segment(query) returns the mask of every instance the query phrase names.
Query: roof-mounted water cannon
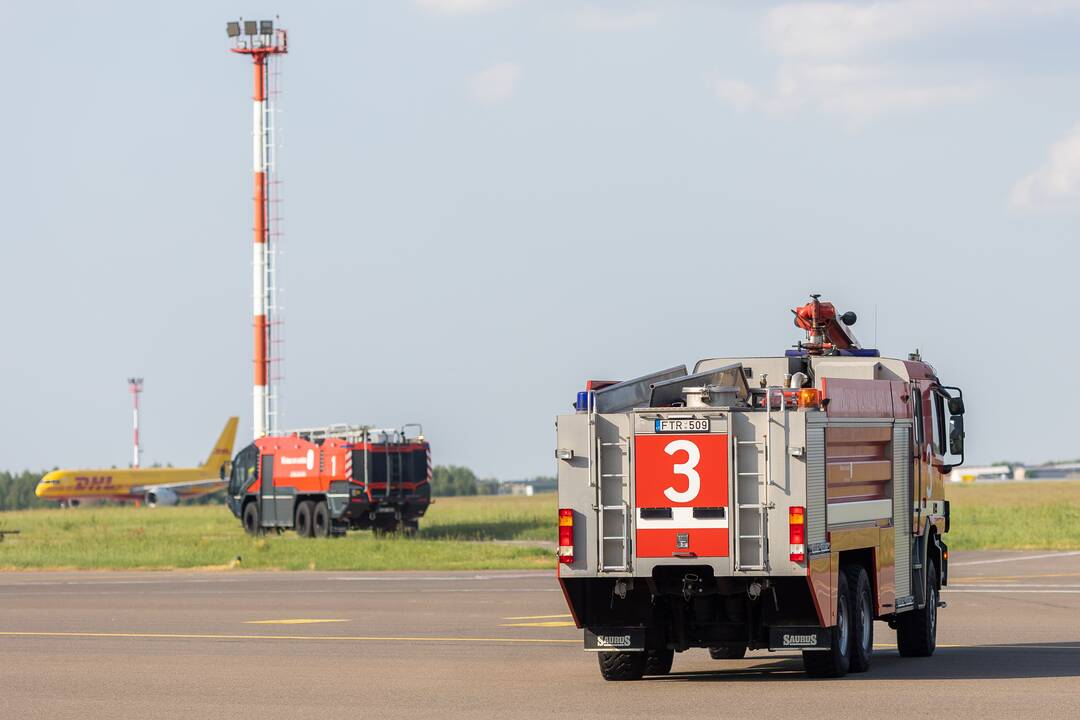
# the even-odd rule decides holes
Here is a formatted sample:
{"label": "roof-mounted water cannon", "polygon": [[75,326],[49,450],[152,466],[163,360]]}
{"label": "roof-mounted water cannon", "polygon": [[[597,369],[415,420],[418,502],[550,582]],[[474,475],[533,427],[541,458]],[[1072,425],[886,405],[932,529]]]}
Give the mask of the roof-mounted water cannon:
{"label": "roof-mounted water cannon", "polygon": [[858,351],[861,347],[850,328],[857,320],[856,313],[849,311],[839,315],[833,303],[819,301],[820,294],[812,294],[810,303],[792,310],[795,316],[794,324],[807,332],[806,342],[800,342],[797,347],[810,355],[832,354],[837,351]]}

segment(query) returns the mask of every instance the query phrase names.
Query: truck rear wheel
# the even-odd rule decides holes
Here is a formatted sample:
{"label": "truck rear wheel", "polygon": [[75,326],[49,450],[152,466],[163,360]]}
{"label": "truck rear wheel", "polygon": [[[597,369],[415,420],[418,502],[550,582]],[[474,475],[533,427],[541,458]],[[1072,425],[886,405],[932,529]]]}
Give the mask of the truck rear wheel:
{"label": "truck rear wheel", "polygon": [[646,660],[643,674],[653,676],[666,675],[670,673],[673,664],[674,650],[670,648],[664,648],[650,650],[644,653]]}
{"label": "truck rear wheel", "polygon": [[320,501],[314,504],[312,519],[312,532],[314,537],[323,538],[328,537],[330,530],[330,519],[328,507],[326,501]]}
{"label": "truck rear wheel", "polygon": [[647,652],[599,652],[598,658],[601,674],[606,681],[638,680],[644,676],[647,662]]}
{"label": "truck rear wheel", "polygon": [[927,563],[928,574],[926,601],[924,609],[915,609],[899,615],[896,622],[898,651],[902,657],[927,657],[933,654],[936,648],[937,610],[939,594],[936,567],[931,559]]}
{"label": "truck rear wheel", "polygon": [[244,529],[247,534],[254,536],[263,534],[263,529],[261,526],[261,519],[257,502],[253,501],[247,504],[244,508],[242,519]]}
{"label": "truck rear wheel", "polygon": [[841,571],[838,575],[836,625],[830,629],[830,650],[805,650],[802,652],[805,672],[812,677],[841,677],[847,674],[850,666],[852,626],[850,604],[850,594],[845,572]]}
{"label": "truck rear wheel", "polygon": [[865,569],[857,564],[846,568],[847,581],[852,592],[850,608],[852,621],[850,673],[866,672],[870,666],[873,647],[873,633],[874,611],[870,582]]}
{"label": "truck rear wheel", "polygon": [[709,653],[711,658],[715,660],[732,659],[740,659],[744,657],[747,651],[747,647],[746,643],[724,643],[726,644],[713,646],[709,647]]}
{"label": "truck rear wheel", "polygon": [[294,525],[297,535],[301,537],[311,537],[313,525],[313,502],[308,500],[297,503]]}

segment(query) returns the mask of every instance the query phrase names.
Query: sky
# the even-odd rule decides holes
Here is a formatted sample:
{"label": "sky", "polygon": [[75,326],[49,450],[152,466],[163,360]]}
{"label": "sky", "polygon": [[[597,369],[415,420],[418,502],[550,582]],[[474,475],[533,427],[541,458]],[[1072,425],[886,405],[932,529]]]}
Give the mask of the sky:
{"label": "sky", "polygon": [[388,426],[422,422],[436,463],[467,465],[483,476],[508,479],[553,473],[554,423],[588,378],[625,379],[705,357],[779,354],[802,338],[788,312],[813,292],[859,314],[856,334],[896,358],[918,348],[946,382],[965,389],[969,462],[1080,458],[1069,395],[1080,336],[1066,321],[1076,310],[1080,192],[1080,0],[990,0],[788,3],[678,1],[434,0],[253,4],[192,1],[179,5],[108,2],[5,5],[3,159],[0,165],[0,309],[6,342],[0,357],[0,469],[125,465],[131,456],[129,376],[143,376],[143,462],[201,462],[228,415],[240,415],[240,439],[251,435],[251,73],[247,60],[227,52],[226,20],[280,16],[291,50],[279,65],[284,428],[346,422]]}

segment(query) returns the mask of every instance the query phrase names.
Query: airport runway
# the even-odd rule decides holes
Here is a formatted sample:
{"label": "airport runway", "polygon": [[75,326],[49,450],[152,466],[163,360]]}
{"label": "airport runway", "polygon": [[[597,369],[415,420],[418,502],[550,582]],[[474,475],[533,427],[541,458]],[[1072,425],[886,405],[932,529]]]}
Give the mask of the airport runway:
{"label": "airport runway", "polygon": [[953,553],[952,583],[943,596],[950,606],[941,612],[938,653],[930,659],[903,659],[896,654],[894,633],[878,622],[872,671],[838,680],[807,680],[797,656],[758,652],[741,661],[712,661],[703,649],[676,655],[672,676],[633,683],[606,683],[600,679],[594,656],[581,651],[580,632],[570,626],[562,596],[550,573],[497,572],[465,573],[47,572],[0,573],[0,713],[11,718],[247,718],[408,717],[412,718],[661,717],[933,717],[1080,717],[1080,552]]}

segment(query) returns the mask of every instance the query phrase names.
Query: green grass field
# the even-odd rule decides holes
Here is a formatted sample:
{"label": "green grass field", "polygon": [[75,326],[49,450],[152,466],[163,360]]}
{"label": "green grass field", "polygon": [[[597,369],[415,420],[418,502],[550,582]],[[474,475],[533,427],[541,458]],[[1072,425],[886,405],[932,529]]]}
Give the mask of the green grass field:
{"label": "green grass field", "polygon": [[947,539],[950,549],[959,550],[992,549],[1080,549],[1080,482],[1057,482],[1005,483],[976,485],[948,486],[945,495],[951,502],[951,529]]}
{"label": "green grass field", "polygon": [[487,497],[439,498],[422,520],[419,538],[374,538],[372,532],[351,532],[344,538],[328,540],[301,539],[291,532],[252,539],[244,534],[239,523],[223,505],[146,508],[122,507],[86,507],[69,510],[50,509],[0,513],[0,530],[18,529],[22,532],[0,541],[0,569],[55,568],[89,569],[180,568],[232,568],[302,570],[422,570],[554,568],[553,551],[535,545],[487,542],[493,540],[553,540],[555,533],[555,495],[542,495],[533,497]]}
{"label": "green grass field", "polygon": [[[549,494],[532,497],[491,497],[439,498],[422,521],[420,537],[377,539],[369,532],[354,532],[339,540],[301,540],[291,532],[254,539],[244,535],[238,521],[222,506],[186,506],[152,509],[124,507],[37,510],[0,513],[0,529],[18,529],[23,531],[0,542],[0,569],[61,568],[87,569],[94,568],[215,568],[351,570],[463,570],[552,568],[555,562],[550,549],[532,545],[490,541],[555,541],[556,496]],[[950,486],[947,490],[954,512],[948,543],[953,550],[998,549],[1080,549],[1080,482]]]}

